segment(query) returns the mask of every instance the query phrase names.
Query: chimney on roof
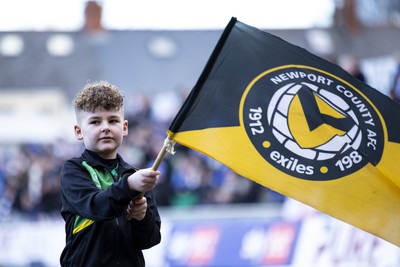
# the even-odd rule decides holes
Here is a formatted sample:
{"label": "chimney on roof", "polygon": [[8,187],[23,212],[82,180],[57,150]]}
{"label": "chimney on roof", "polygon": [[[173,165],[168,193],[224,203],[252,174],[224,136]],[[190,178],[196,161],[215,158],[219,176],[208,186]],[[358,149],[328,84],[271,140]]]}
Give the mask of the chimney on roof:
{"label": "chimney on roof", "polygon": [[102,11],[102,7],[96,2],[98,1],[91,0],[87,1],[84,14],[85,18],[84,31],[88,33],[96,33],[104,31],[101,22]]}

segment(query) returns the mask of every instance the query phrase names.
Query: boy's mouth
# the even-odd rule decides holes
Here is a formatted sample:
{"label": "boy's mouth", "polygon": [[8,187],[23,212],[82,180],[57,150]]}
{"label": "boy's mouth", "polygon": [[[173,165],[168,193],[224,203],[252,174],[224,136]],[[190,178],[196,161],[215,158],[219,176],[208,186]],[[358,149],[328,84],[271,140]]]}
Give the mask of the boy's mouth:
{"label": "boy's mouth", "polygon": [[109,137],[103,137],[99,139],[101,140],[99,141],[104,141],[113,140],[113,138]]}

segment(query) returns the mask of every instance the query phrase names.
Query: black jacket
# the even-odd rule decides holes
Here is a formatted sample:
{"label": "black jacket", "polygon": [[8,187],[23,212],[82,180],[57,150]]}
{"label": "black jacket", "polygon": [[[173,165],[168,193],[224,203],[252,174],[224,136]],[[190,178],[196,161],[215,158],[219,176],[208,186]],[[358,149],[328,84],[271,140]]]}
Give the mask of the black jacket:
{"label": "black jacket", "polygon": [[[129,202],[140,193],[131,191],[126,178],[137,170],[129,165],[118,155],[117,160],[112,161],[104,160],[95,153],[85,150],[81,157],[68,160],[64,163],[61,174],[61,182],[62,204],[61,214],[65,221],[66,245],[61,255],[60,262],[62,267],[92,267],[120,266],[125,267],[131,266],[138,267],[145,266],[142,250],[159,244],[161,240],[160,226],[161,222],[152,191],[146,193],[148,207],[145,218],[141,221],[125,219],[126,209]],[[115,166],[118,162],[118,174],[112,175],[111,171]]]}

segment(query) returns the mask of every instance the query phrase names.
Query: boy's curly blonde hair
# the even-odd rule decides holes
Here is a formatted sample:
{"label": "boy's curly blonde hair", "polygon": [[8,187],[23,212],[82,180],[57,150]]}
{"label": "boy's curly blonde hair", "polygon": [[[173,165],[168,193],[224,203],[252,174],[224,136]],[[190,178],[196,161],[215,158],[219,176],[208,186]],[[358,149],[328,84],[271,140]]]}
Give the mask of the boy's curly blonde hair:
{"label": "boy's curly blonde hair", "polygon": [[76,111],[94,112],[97,110],[108,110],[106,111],[115,110],[119,110],[123,107],[123,103],[124,97],[120,90],[115,86],[106,81],[100,81],[96,82],[88,83],[76,96],[73,102],[74,107]]}

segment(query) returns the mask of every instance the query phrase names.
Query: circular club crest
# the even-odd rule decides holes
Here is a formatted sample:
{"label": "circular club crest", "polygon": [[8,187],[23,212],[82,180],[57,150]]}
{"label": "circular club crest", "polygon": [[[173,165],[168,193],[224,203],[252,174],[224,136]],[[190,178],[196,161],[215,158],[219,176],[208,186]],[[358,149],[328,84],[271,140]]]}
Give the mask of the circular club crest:
{"label": "circular club crest", "polygon": [[328,180],[337,179],[350,174],[362,168],[368,163],[377,164],[381,159],[384,143],[384,135],[381,121],[376,109],[369,100],[352,85],[333,75],[317,69],[305,66],[285,66],[262,73],[251,82],[243,96],[241,110],[241,121],[252,143],[262,157],[274,167],[292,176],[309,180]]}

